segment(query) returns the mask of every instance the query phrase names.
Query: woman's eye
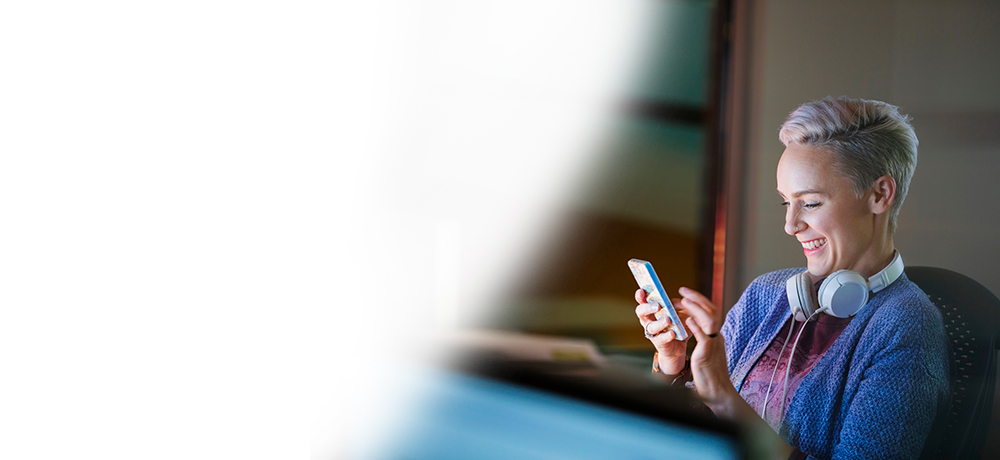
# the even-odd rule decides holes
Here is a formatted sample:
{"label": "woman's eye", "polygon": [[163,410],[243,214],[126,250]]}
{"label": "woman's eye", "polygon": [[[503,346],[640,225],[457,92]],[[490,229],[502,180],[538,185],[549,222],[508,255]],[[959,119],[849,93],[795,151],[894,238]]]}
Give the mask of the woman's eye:
{"label": "woman's eye", "polygon": [[785,207],[789,206],[789,202],[787,201],[783,201],[782,203],[781,201],[781,206],[785,206]]}
{"label": "woman's eye", "polygon": [[803,206],[810,209],[819,207],[821,204],[822,203],[815,202],[813,203],[807,203]]}

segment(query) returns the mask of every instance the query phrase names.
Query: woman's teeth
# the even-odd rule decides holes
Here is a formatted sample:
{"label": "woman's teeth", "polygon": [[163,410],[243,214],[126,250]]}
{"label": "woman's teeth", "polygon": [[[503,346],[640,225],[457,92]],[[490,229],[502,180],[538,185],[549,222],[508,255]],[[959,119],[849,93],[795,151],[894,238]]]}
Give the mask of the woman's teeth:
{"label": "woman's teeth", "polygon": [[821,246],[826,243],[827,240],[824,238],[809,241],[801,243],[804,249],[814,249]]}

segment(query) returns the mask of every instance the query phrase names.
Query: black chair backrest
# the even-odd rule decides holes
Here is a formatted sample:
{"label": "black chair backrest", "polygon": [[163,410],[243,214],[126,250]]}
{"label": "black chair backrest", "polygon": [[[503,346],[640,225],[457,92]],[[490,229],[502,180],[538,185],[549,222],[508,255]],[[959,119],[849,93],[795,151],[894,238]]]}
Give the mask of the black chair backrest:
{"label": "black chair backrest", "polygon": [[937,438],[937,447],[925,452],[924,458],[945,459],[978,459],[988,431],[996,381],[995,375],[997,336],[1000,329],[1000,299],[976,281],[962,274],[942,268],[917,266],[904,268],[907,277],[925,292],[933,303],[940,309],[951,344],[951,382],[952,404],[949,413],[939,421],[930,437]]}

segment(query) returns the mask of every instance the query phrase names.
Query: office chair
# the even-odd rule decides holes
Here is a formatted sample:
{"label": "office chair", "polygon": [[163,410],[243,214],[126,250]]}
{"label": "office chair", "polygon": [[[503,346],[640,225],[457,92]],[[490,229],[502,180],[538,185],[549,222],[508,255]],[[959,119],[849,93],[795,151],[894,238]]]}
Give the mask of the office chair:
{"label": "office chair", "polygon": [[949,412],[935,424],[934,432],[922,458],[943,459],[979,459],[988,434],[996,380],[996,359],[997,336],[1000,329],[1000,299],[976,281],[962,274],[942,268],[917,266],[905,268],[906,276],[926,293],[934,305],[940,309],[951,344],[951,382],[952,404]]}

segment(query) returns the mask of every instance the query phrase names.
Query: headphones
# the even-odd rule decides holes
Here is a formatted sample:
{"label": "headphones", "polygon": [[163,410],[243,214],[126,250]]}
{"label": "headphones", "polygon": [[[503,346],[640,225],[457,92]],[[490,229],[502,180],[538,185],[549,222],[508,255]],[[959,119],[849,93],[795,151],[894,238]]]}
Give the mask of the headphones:
{"label": "headphones", "polygon": [[849,270],[840,270],[827,277],[816,292],[809,277],[808,271],[794,275],[786,281],[786,290],[790,307],[795,319],[802,322],[812,319],[817,312],[822,311],[835,317],[846,318],[853,316],[868,302],[869,292],[876,293],[884,289],[901,276],[904,266],[898,250],[889,265],[873,276],[865,280],[859,273]]}

